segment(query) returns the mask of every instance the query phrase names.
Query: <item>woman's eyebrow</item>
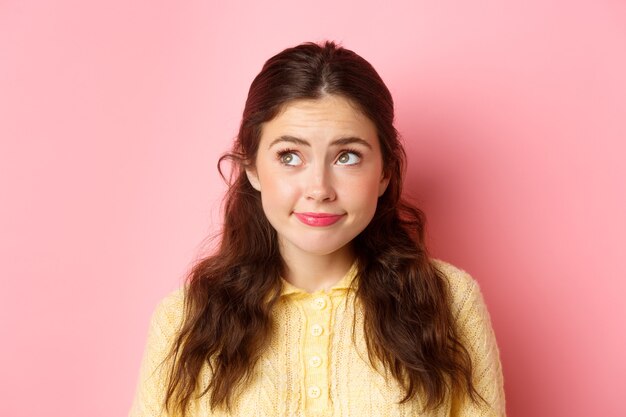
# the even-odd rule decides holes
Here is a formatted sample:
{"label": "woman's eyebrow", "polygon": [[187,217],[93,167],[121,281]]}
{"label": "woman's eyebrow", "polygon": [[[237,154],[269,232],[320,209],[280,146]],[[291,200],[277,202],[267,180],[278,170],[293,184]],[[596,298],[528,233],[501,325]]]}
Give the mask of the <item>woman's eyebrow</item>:
{"label": "woman's eyebrow", "polygon": [[[330,143],[331,146],[343,146],[353,144],[359,144],[365,146],[370,149],[372,149],[372,147],[368,142],[361,138],[357,137],[349,136],[351,137],[344,137],[337,139]],[[286,142],[310,147],[311,145],[309,142],[303,139],[289,135],[282,135],[270,143],[268,149],[277,144],[277,143]]]}

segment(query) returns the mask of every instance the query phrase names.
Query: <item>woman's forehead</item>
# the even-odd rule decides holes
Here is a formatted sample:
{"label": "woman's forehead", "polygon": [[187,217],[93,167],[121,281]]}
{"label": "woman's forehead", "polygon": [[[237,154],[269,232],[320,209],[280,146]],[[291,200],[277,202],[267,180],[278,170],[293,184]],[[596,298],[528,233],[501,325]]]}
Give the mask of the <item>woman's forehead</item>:
{"label": "woman's forehead", "polygon": [[311,136],[307,139],[313,140],[317,137],[332,139],[337,136],[351,135],[373,139],[376,134],[374,123],[367,117],[349,100],[340,96],[327,95],[319,99],[306,99],[294,100],[285,104],[279,113],[272,119],[264,124],[262,128],[262,140],[272,142],[277,136],[290,135],[296,137]]}
{"label": "woman's forehead", "polygon": [[288,101],[281,106],[275,117],[278,117],[286,113],[290,114],[302,112],[308,112],[312,114],[327,111],[340,111],[346,114],[352,114],[356,117],[366,117],[361,108],[355,101],[342,95],[330,94],[325,94],[319,98],[311,99],[306,98],[300,99],[296,99]]}

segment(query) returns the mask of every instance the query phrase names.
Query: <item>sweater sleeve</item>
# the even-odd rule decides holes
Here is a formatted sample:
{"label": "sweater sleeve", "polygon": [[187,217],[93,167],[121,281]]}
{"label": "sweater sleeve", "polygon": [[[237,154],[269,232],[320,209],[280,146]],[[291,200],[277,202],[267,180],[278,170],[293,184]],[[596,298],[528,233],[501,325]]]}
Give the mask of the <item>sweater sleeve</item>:
{"label": "sweater sleeve", "polygon": [[455,269],[452,274],[451,281],[451,287],[453,299],[453,312],[455,316],[457,329],[463,343],[471,357],[473,369],[473,383],[479,394],[486,400],[486,404],[475,404],[468,398],[453,397],[450,417],[506,417],[502,369],[499,357],[499,351],[488,311],[478,284],[470,275],[461,270]]}
{"label": "sweater sleeve", "polygon": [[147,340],[140,368],[138,381],[134,397],[128,417],[168,417],[164,405],[165,395],[167,387],[167,377],[172,361],[165,361],[181,323],[183,308],[183,299],[182,290],[179,289],[165,297],[158,305],[151,316]]}

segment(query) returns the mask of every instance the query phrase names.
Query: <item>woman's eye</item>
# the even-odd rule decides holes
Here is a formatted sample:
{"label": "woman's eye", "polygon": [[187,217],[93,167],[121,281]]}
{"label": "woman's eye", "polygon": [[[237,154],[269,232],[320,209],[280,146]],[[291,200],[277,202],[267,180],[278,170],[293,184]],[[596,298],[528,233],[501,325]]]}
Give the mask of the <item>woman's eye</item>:
{"label": "woman's eye", "polygon": [[302,162],[300,158],[293,152],[285,152],[280,155],[280,160],[282,164],[294,166],[298,165]]}
{"label": "woman's eye", "polygon": [[337,161],[341,164],[344,165],[352,165],[356,164],[360,161],[360,157],[357,153],[353,152],[343,152],[339,157]]}
{"label": "woman's eye", "polygon": [[[280,162],[284,165],[291,166],[300,166],[303,162],[295,151],[286,150],[279,153],[278,157]],[[341,165],[355,165],[359,163],[361,159],[361,155],[357,152],[353,151],[346,151],[341,153],[336,162]]]}

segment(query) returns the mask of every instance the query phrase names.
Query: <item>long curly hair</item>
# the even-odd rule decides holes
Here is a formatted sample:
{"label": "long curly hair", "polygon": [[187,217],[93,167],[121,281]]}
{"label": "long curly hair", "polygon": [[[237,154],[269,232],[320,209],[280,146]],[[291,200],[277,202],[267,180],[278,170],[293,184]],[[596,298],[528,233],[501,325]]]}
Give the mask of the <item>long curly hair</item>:
{"label": "long curly hair", "polygon": [[[186,281],[184,321],[170,352],[171,365],[165,402],[167,410],[177,412],[184,416],[188,405],[197,396],[209,395],[211,408],[231,408],[235,388],[245,384],[272,334],[270,316],[281,292],[281,276],[284,266],[278,247],[277,235],[263,212],[260,193],[253,188],[245,174],[245,168],[254,165],[263,124],[276,116],[283,106],[296,99],[317,99],[326,95],[337,95],[351,100],[375,124],[382,153],[384,175],[390,179],[388,187],[380,198],[372,222],[352,241],[358,269],[356,296],[363,309],[365,338],[370,361],[379,360],[405,389],[404,403],[418,395],[424,395],[426,408],[438,408],[448,395],[461,393],[478,402],[481,398],[472,383],[472,362],[454,327],[446,279],[430,259],[424,241],[425,216],[423,212],[403,199],[401,195],[406,156],[394,124],[394,106],[391,94],[374,68],[358,54],[328,41],[322,44],[306,43],[284,50],[268,60],[251,84],[238,135],[231,150],[220,158],[217,169],[226,180],[220,165],[226,160],[233,164],[224,201],[224,219],[219,246],[194,266]],[[211,369],[211,381],[203,392],[196,393],[201,368],[206,365]]]}

